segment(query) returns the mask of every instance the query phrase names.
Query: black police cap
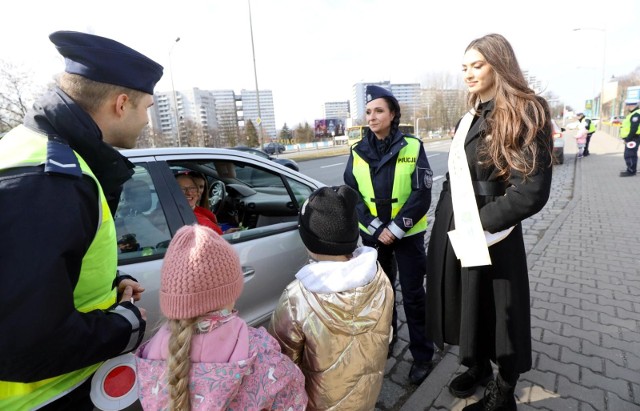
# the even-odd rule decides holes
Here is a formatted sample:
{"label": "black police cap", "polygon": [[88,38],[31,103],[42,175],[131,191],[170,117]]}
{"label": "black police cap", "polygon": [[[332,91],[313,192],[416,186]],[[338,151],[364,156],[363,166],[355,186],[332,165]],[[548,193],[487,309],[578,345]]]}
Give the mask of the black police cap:
{"label": "black police cap", "polygon": [[366,95],[366,101],[367,103],[376,99],[384,97],[390,97],[395,99],[395,96],[388,90],[382,87],[377,86],[373,85],[367,85],[365,93]]}
{"label": "black police cap", "polygon": [[153,94],[153,89],[163,74],[163,67],[154,61],[140,53],[114,40],[90,34],[71,31],[59,31],[52,33],[49,37],[56,47],[58,51],[65,59],[65,71],[72,74],[76,74],[94,81],[126,87],[149,94]]}

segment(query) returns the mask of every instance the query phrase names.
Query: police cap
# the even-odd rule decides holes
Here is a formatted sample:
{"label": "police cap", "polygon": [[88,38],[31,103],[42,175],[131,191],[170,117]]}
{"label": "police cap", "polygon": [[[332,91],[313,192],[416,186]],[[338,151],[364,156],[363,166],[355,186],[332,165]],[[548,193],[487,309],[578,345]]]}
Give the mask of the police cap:
{"label": "police cap", "polygon": [[629,105],[633,106],[638,105],[639,101],[638,99],[629,99],[625,100],[625,105]]}
{"label": "police cap", "polygon": [[58,51],[65,59],[65,72],[72,74],[76,74],[97,82],[116,85],[140,91],[149,94],[153,94],[153,89],[162,76],[164,67],[140,53],[116,41],[95,35],[71,31],[58,31],[53,33],[49,37],[56,47]]}
{"label": "police cap", "polygon": [[367,85],[365,93],[366,95],[366,101],[367,103],[376,99],[384,97],[390,97],[395,99],[395,96],[388,90],[382,87],[377,86],[373,85]]}

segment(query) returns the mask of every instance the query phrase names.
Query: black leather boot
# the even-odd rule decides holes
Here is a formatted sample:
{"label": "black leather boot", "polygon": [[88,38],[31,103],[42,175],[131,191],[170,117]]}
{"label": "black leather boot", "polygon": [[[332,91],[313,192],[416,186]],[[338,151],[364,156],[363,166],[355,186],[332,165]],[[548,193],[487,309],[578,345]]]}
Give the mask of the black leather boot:
{"label": "black leather boot", "polygon": [[511,385],[504,381],[498,373],[496,380],[488,382],[483,398],[478,402],[467,406],[463,408],[463,411],[516,411],[517,407],[514,395],[515,385]]}
{"label": "black leather boot", "polygon": [[449,390],[452,395],[458,398],[466,398],[474,394],[476,390],[480,385],[485,386],[493,379],[493,371],[490,363],[485,363],[487,364],[473,366],[463,373],[454,378],[449,385]]}

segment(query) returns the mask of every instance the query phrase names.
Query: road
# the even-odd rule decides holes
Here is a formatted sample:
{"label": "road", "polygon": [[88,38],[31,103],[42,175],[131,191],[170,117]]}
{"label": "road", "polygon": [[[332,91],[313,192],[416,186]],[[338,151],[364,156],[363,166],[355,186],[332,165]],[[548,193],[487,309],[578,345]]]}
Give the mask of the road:
{"label": "road", "polygon": [[[343,175],[348,157],[348,155],[342,154],[343,155],[313,159],[312,160],[298,161],[301,172],[328,185],[339,185],[343,184]],[[451,139],[429,142],[424,145],[431,168],[434,174],[434,182],[444,178],[447,168],[447,155],[451,141]]]}

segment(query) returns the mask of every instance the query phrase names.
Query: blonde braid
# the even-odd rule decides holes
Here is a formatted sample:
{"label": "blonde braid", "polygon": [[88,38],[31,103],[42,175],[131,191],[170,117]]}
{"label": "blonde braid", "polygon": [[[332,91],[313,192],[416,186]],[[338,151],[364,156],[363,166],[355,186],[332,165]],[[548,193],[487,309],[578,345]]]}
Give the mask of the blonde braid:
{"label": "blonde braid", "polygon": [[168,380],[170,395],[170,400],[169,409],[172,411],[181,411],[190,409],[189,375],[191,366],[190,355],[190,351],[192,339],[194,332],[194,325],[199,318],[192,318],[185,320],[169,320],[169,324],[171,335],[169,341],[168,372]]}

